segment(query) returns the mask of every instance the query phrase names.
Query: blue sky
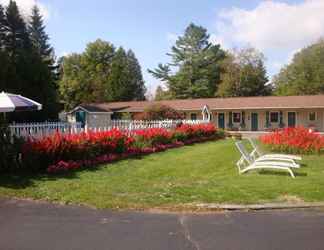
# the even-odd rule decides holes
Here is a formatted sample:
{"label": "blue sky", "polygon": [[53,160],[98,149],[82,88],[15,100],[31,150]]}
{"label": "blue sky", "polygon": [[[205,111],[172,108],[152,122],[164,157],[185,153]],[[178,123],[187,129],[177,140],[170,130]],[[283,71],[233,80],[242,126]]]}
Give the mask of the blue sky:
{"label": "blue sky", "polygon": [[[47,29],[58,56],[68,53],[83,51],[87,43],[99,38],[112,42],[116,46],[122,46],[127,49],[131,48],[139,59],[149,92],[153,91],[159,82],[147,73],[147,69],[156,67],[159,62],[168,62],[167,54],[177,35],[182,34],[187,25],[191,22],[201,25],[207,28],[212,37],[212,42],[219,42],[227,49],[249,45],[256,47],[264,53],[267,59],[266,65],[270,76],[277,72],[281,66],[290,61],[293,53],[324,35],[324,0],[289,0],[285,1],[231,0],[224,1],[216,0],[179,0],[175,1],[169,0],[118,0],[97,0],[93,1],[61,0],[41,0],[37,1],[46,17]],[[17,0],[18,4],[27,12],[29,8],[36,0]],[[3,3],[9,0],[0,0]]]}

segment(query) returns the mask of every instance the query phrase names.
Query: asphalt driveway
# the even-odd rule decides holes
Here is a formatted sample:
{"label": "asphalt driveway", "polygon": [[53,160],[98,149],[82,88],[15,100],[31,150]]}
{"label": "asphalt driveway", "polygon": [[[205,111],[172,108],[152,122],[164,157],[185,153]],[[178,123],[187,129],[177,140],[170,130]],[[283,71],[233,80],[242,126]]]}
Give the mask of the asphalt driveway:
{"label": "asphalt driveway", "polygon": [[83,207],[55,205],[29,201],[8,200],[2,199],[0,203],[0,250],[83,250],[95,250],[99,249],[116,250],[130,249],[135,250],[162,250],[185,249],[213,250],[218,249],[227,250],[254,249],[258,250],[265,249],[324,250],[324,211],[312,210],[257,212],[240,212],[205,214],[198,215],[192,214],[159,214],[136,212],[114,212],[107,210],[97,210]]}

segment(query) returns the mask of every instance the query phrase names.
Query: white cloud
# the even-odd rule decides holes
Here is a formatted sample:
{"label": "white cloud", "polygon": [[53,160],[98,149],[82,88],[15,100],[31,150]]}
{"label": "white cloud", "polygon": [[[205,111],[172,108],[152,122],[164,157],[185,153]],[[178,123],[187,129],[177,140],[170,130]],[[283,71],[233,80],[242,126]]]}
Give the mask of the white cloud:
{"label": "white cloud", "polygon": [[261,50],[271,50],[275,49],[282,50],[295,50],[317,40],[319,37],[324,36],[324,0],[306,0],[302,3],[296,4],[289,4],[278,1],[262,1],[256,8],[249,10],[234,8],[221,11],[218,17],[217,27],[218,35],[224,40],[233,43],[249,44]]}
{"label": "white cloud", "polygon": [[[31,10],[34,5],[36,5],[39,7],[40,11],[43,16],[45,20],[48,20],[50,16],[49,7],[39,1],[35,0],[15,0],[21,12],[24,17],[29,17],[31,13]],[[9,2],[9,0],[0,0],[0,4],[4,5],[4,6],[8,4]]]}
{"label": "white cloud", "polygon": [[251,9],[232,8],[222,10],[217,16],[215,37],[220,41],[229,47],[246,46],[246,45],[255,47],[263,52],[268,59],[267,64],[270,75],[277,73],[283,65],[291,62],[294,54],[300,49],[312,43],[317,41],[320,37],[324,37],[324,0],[305,0],[300,3],[289,4],[282,1],[270,1],[261,1],[255,8]]}

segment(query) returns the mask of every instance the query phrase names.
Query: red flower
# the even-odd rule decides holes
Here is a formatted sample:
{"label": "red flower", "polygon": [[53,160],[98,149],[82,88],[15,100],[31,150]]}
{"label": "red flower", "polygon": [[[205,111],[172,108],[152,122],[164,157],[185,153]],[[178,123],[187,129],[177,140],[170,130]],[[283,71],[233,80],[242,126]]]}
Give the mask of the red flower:
{"label": "red flower", "polygon": [[324,149],[324,137],[303,127],[298,127],[296,128],[287,128],[280,130],[275,131],[270,134],[262,136],[261,139],[262,143],[269,145],[275,150],[283,151],[288,152],[305,153],[322,152]]}
{"label": "red flower", "polygon": [[211,124],[204,124],[200,125],[183,125],[173,130],[169,130],[160,128],[154,128],[130,132],[114,129],[103,132],[93,132],[68,135],[57,133],[52,136],[46,137],[39,140],[33,139],[29,139],[25,144],[23,148],[23,162],[28,166],[33,167],[38,166],[38,169],[46,168],[49,173],[53,173],[77,169],[84,167],[107,163],[111,162],[118,159],[141,154],[147,154],[164,150],[171,148],[215,138],[216,132],[215,126]]}

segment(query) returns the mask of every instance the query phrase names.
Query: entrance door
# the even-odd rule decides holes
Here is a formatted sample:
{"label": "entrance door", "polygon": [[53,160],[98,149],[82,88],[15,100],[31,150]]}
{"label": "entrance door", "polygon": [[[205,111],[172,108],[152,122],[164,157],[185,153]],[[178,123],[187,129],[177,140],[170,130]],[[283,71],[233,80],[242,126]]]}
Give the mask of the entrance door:
{"label": "entrance door", "polygon": [[219,113],[218,116],[218,128],[225,129],[225,114],[223,113]]}
{"label": "entrance door", "polygon": [[82,128],[83,128],[85,127],[86,115],[85,111],[77,111],[76,114],[76,122],[82,123],[81,124]]}
{"label": "entrance door", "polygon": [[295,127],[296,125],[296,113],[294,112],[288,112],[288,127]]}
{"label": "entrance door", "polygon": [[258,131],[258,113],[252,113],[251,116],[251,130],[254,131]]}

